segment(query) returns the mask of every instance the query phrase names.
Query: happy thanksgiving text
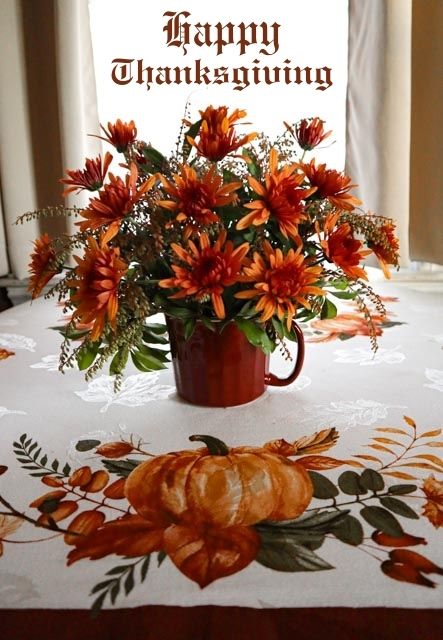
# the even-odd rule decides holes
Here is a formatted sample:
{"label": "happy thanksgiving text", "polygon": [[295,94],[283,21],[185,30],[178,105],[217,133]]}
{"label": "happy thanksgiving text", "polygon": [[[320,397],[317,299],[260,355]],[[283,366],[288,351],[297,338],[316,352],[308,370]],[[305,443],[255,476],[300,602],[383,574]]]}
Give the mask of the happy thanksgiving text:
{"label": "happy thanksgiving text", "polygon": [[217,56],[224,54],[226,48],[235,49],[238,56],[250,54],[252,59],[247,65],[235,66],[207,66],[200,57],[195,59],[187,66],[146,66],[144,59],[124,58],[113,58],[112,63],[111,78],[117,85],[125,85],[134,82],[150,90],[153,85],[233,85],[234,90],[241,91],[252,85],[264,84],[269,85],[277,84],[312,85],[316,90],[323,91],[332,86],[332,68],[326,67],[294,66],[289,58],[285,57],[280,65],[272,66],[262,63],[259,56],[274,56],[280,50],[279,39],[281,25],[277,23],[256,22],[235,24],[231,22],[213,24],[190,21],[191,15],[188,11],[167,11],[162,15],[165,19],[163,30],[166,36],[166,46],[181,49],[184,56],[188,54],[188,47],[210,48]]}

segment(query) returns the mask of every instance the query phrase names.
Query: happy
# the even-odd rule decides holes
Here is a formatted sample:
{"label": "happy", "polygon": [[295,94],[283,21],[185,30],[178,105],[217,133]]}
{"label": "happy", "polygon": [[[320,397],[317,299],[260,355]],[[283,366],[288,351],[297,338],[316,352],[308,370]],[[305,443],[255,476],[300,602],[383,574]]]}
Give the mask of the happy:
{"label": "happy", "polygon": [[[239,54],[243,55],[249,46],[254,45],[262,46],[258,52],[267,55],[273,55],[279,50],[279,31],[280,25],[275,22],[269,26],[265,21],[257,25],[254,21],[247,25],[243,22],[237,25],[230,22],[223,24],[219,22],[213,25],[200,22],[193,24],[187,21],[191,14],[186,11],[179,12],[167,11],[163,15],[168,18],[163,30],[166,34],[166,46],[182,47],[185,56],[187,52],[186,47],[192,43],[200,47],[205,46],[209,47],[214,46],[218,55],[222,54],[224,47],[231,45],[239,46]],[[267,51],[267,47],[272,48]]]}

